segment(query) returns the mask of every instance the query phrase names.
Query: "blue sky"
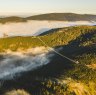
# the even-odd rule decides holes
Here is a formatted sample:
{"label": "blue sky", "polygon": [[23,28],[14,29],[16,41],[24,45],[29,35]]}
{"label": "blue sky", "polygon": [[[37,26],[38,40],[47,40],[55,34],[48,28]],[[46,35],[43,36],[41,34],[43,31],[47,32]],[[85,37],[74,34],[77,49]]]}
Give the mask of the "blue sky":
{"label": "blue sky", "polygon": [[96,14],[96,0],[0,0],[0,14],[6,14],[4,15],[13,14],[32,14],[45,13],[60,12],[68,12],[77,13],[81,13],[85,14],[83,13],[92,14]]}

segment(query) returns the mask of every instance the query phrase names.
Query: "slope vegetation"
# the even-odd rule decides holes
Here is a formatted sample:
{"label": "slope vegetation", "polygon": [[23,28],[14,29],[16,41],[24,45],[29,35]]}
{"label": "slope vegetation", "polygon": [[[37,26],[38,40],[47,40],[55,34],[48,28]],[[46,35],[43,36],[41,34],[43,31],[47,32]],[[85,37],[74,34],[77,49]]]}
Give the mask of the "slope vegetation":
{"label": "slope vegetation", "polygon": [[[54,30],[54,33],[51,33],[47,35],[34,37],[15,37],[1,38],[0,41],[0,51],[6,51],[8,49],[15,51],[22,49],[26,50],[26,49],[39,46],[44,46],[44,44],[37,38],[39,37],[47,44],[52,47],[60,46],[65,45],[67,45],[72,41],[76,39],[78,39],[77,41],[79,42],[75,42],[76,44],[85,45],[85,46],[87,45],[94,44],[96,40],[96,27],[94,26],[74,26],[76,27],[71,27],[59,29],[58,32],[56,29],[56,33]],[[91,37],[92,35],[92,39]]]}
{"label": "slope vegetation", "polygon": [[[23,75],[19,78],[18,77],[15,81],[13,80],[4,82],[4,86],[1,87],[1,91],[4,95],[4,92],[9,91],[9,93],[15,90],[11,88],[19,89],[23,89],[31,95],[96,95],[96,90],[95,92],[96,84],[96,66],[95,68],[96,62],[96,26],[77,26],[73,27],[69,27],[55,30],[53,30],[53,32],[39,37],[51,47],[53,47],[57,49],[62,47],[62,48],[59,52],[75,60],[79,60],[79,64],[75,64],[71,62],[65,58],[65,59],[55,54],[55,55],[48,64],[36,70],[28,72]],[[6,52],[6,50],[21,51],[25,50],[29,48],[40,46],[44,46],[44,44],[38,39],[38,35],[37,37],[18,37],[4,38],[0,39],[0,48],[1,52]],[[7,89],[5,88],[6,86],[7,88]]]}

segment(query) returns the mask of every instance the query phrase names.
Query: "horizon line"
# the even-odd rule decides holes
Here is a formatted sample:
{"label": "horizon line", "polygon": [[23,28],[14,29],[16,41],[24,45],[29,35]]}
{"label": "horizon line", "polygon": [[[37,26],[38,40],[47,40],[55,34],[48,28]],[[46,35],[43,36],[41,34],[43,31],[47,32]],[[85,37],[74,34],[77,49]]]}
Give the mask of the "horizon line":
{"label": "horizon line", "polygon": [[[45,14],[58,13],[70,13],[75,14],[88,15],[96,15],[95,13],[82,13],[70,12],[52,12],[40,13],[22,13],[24,12],[20,13],[22,12],[18,13],[13,13],[13,14],[9,12],[5,13],[7,14],[3,13],[0,13],[0,16],[30,16],[41,15]],[[8,15],[8,13],[9,13],[9,14]]]}

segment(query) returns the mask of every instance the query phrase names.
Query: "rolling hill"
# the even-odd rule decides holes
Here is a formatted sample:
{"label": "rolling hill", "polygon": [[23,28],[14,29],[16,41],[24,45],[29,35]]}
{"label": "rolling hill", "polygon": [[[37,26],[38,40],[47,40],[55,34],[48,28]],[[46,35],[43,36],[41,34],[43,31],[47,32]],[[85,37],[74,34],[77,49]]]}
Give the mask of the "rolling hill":
{"label": "rolling hill", "polygon": [[32,16],[23,18],[24,17],[20,17],[14,16],[8,17],[0,18],[0,23],[4,23],[2,24],[9,22],[25,22],[29,20],[43,20],[56,21],[96,21],[96,15],[86,14],[82,14],[68,13],[51,13],[47,14],[44,14]]}
{"label": "rolling hill", "polygon": [[57,21],[55,20],[60,21],[96,21],[96,15],[92,15],[84,14],[82,16],[82,14],[68,13],[51,13],[49,14],[45,14],[34,16],[28,17],[25,19],[30,20],[50,20],[55,21],[53,20]]}
{"label": "rolling hill", "polygon": [[[38,37],[44,41],[47,45],[56,49],[62,48],[59,52],[64,55],[68,56],[68,57],[79,61],[79,64],[76,64],[68,60],[61,57],[56,54],[48,64],[33,71],[30,71],[25,73],[20,77],[14,80],[9,80],[4,82],[4,86],[2,86],[0,90],[1,94],[6,95],[11,95],[12,92],[17,92],[17,93],[21,92],[23,93],[28,92],[29,94],[27,95],[95,95],[96,93],[95,89],[96,87],[96,26],[75,26],[73,27],[68,27],[64,28],[56,29],[49,31],[49,33],[40,36],[32,37],[14,37],[0,38],[0,53],[8,51],[6,50],[19,51],[24,51],[30,48],[43,46],[47,47],[38,39]],[[14,90],[15,88],[16,90],[16,91]]]}
{"label": "rolling hill", "polygon": [[8,22],[26,22],[26,20],[24,18],[15,16],[12,16],[8,17],[0,18],[0,23],[4,24]]}
{"label": "rolling hill", "polygon": [[[40,36],[40,38],[44,41],[50,46],[53,47],[65,45],[69,44],[70,42],[78,38],[80,39],[78,40],[82,40],[83,39],[82,36],[85,35],[84,38],[86,38],[87,41],[85,43],[86,44],[88,43],[89,45],[95,43],[95,37],[94,37],[92,41],[89,40],[88,42],[88,37],[91,37],[89,36],[93,34],[95,35],[96,31],[96,26],[73,26],[75,27],[60,28],[62,29],[53,30],[53,33],[52,30],[50,30],[52,33],[49,32],[49,34],[42,36]],[[10,37],[0,38],[0,51],[6,51],[8,49],[15,51],[16,51],[21,48],[22,49],[26,49],[39,46],[43,46],[45,45],[41,42],[40,41],[38,38],[39,36],[35,37],[34,36],[32,37],[28,36],[30,37],[20,37],[16,36],[18,37]],[[84,42],[83,40],[82,43],[84,43]],[[81,36],[80,38],[78,37]],[[94,39],[94,43],[93,41]],[[76,44],[78,44],[77,42]]]}

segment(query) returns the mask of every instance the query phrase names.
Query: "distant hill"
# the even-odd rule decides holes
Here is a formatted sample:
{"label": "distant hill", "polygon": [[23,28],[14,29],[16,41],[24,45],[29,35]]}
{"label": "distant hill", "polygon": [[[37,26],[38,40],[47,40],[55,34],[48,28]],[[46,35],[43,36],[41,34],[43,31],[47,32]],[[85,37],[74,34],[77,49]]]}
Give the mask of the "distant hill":
{"label": "distant hill", "polygon": [[24,18],[15,16],[12,16],[8,17],[0,18],[0,23],[4,23],[2,24],[9,22],[25,22],[26,20]]}
{"label": "distant hill", "polygon": [[69,13],[49,13],[51,14],[46,14],[38,15],[25,18],[28,20],[49,20],[62,21],[96,21],[96,15],[85,14],[81,14]]}
{"label": "distant hill", "polygon": [[12,16],[8,17],[0,18],[0,23],[13,22],[24,22],[28,20],[43,20],[56,21],[96,21],[96,15],[86,14],[82,14],[68,13],[50,13],[48,14],[44,14],[32,16],[24,18],[22,17]]}

